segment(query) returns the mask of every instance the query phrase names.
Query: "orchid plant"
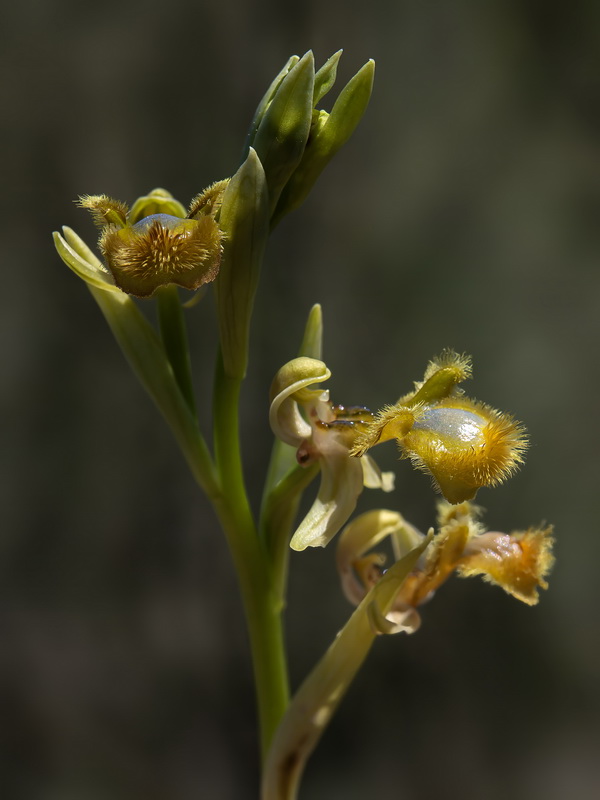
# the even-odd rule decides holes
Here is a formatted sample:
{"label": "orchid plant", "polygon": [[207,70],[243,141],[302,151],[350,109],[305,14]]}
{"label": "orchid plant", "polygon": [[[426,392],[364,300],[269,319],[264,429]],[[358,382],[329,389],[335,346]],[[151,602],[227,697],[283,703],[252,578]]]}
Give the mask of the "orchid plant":
{"label": "orchid plant", "polygon": [[[471,359],[448,350],[430,362],[413,388],[379,412],[334,403],[323,385],[332,375],[322,358],[322,308],[311,309],[302,341],[275,375],[266,408],[275,437],[258,519],[253,515],[247,492],[238,425],[240,394],[248,363],[248,343],[253,304],[268,236],[277,223],[303,202],[323,169],[351,135],[368,106],[374,75],[373,61],[366,63],[340,92],[329,114],[317,106],[335,83],[340,50],[316,72],[312,53],[289,59],[260,102],[249,130],[243,161],[233,177],[214,183],[194,198],[187,209],[162,188],[137,199],[130,207],[105,195],[82,195],[78,205],[91,212],[98,226],[100,259],[70,227],[53,236],[61,259],[85,282],[130,364],[171,429],[197,483],[212,504],[230,548],[244,606],[253,659],[263,767],[262,800],[289,800],[296,796],[307,759],[378,634],[415,631],[420,625],[419,607],[454,571],[463,576],[480,574],[526,604],[535,604],[552,563],[550,527],[508,533],[488,532],[473,501],[479,488],[501,484],[522,464],[527,443],[523,426],[507,415],[465,395],[460,385],[471,376]],[[290,698],[282,622],[290,551],[327,545],[336,537],[341,589],[356,608],[324,656]],[[364,487],[393,491],[394,475],[379,470],[370,450],[386,440],[396,439],[402,457],[430,476],[438,494],[436,527],[423,534],[394,510],[369,511],[351,519]],[[199,426],[186,329],[201,308],[195,304],[207,283],[214,287],[220,337],[212,398],[212,447]],[[297,519],[301,496],[321,476],[314,503],[303,519]],[[140,309],[137,297],[157,305],[158,327],[154,327]],[[394,562],[385,570],[385,555],[372,551],[386,539],[390,541]],[[203,409],[211,403],[209,397],[201,397]]]}

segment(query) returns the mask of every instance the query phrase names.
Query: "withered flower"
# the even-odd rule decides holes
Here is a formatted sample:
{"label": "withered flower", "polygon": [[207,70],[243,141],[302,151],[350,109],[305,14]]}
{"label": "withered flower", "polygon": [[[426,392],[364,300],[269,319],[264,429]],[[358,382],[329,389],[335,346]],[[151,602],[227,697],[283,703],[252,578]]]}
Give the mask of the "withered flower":
{"label": "withered flower", "polygon": [[[529,605],[538,603],[538,589],[546,589],[548,584],[545,579],[553,564],[552,545],[552,528],[548,526],[532,527],[524,531],[515,531],[509,534],[486,530],[480,521],[480,509],[467,501],[455,506],[442,501],[438,505],[438,532],[400,588],[388,618],[401,629],[411,633],[420,626],[420,617],[416,609],[429,598],[455,572],[463,578],[481,574],[485,580],[499,586],[516,598]],[[387,538],[391,540],[394,557],[397,561],[424,540],[424,535],[394,511],[378,510],[361,515],[346,527],[339,538],[337,562],[344,592],[350,601],[356,605],[383,576],[386,557],[382,552],[368,552]]]}

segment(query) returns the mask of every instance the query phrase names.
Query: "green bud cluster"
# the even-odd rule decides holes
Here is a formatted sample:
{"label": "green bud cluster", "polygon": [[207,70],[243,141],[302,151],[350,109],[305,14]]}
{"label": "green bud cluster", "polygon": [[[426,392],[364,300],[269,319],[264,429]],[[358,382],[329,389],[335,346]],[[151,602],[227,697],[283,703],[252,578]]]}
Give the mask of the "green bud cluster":
{"label": "green bud cluster", "polygon": [[268,186],[272,228],[284,216],[302,203],[326,165],[350,137],[365,112],[372,90],[374,74],[374,61],[368,61],[341,91],[330,113],[316,107],[332,88],[336,80],[338,63],[342,53],[340,49],[315,73],[313,54],[309,52],[300,59],[292,57],[271,85],[259,105],[253,120],[247,140],[247,148],[254,147],[264,167]]}
{"label": "green bud cluster", "polygon": [[264,95],[255,113],[246,141],[245,160],[229,183],[224,195],[219,221],[226,242],[219,274],[215,282],[224,368],[229,377],[243,377],[246,371],[250,319],[263,254],[270,231],[284,215],[302,203],[325,166],[351,135],[367,107],[373,83],[374,63],[370,60],[344,87],[330,113],[315,107],[334,85],[341,51],[338,51],[316,73],[312,52],[290,58]]}

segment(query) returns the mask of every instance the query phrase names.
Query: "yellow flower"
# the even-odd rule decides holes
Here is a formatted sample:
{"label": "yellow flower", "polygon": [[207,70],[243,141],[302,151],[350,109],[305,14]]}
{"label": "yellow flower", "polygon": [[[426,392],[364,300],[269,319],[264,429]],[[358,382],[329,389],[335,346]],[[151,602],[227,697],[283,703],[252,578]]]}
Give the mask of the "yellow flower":
{"label": "yellow flower", "polygon": [[[420,617],[416,609],[430,597],[455,571],[462,577],[482,575],[486,581],[497,585],[516,598],[529,605],[538,604],[538,588],[546,589],[548,585],[545,579],[553,564],[551,527],[531,528],[509,534],[486,531],[478,519],[481,510],[467,502],[453,506],[441,501],[438,505],[438,532],[400,588],[388,618],[398,629],[412,632],[420,626]],[[361,515],[344,529],[338,542],[337,563],[344,592],[350,601],[357,605],[384,573],[385,554],[367,552],[389,536],[396,561],[424,541],[424,535],[393,511],[377,510]]]}
{"label": "yellow flower", "polygon": [[397,404],[384,408],[359,436],[351,452],[356,455],[363,455],[371,446],[395,437],[400,447],[403,457],[409,458],[415,467],[431,475],[437,488],[450,503],[459,503],[473,498],[480,487],[498,485],[511,475],[522,461],[527,444],[523,426],[508,416],[462,394],[457,385],[470,375],[470,360],[448,350],[428,365],[423,382],[416,385],[415,391],[403,397]]}
{"label": "yellow flower", "polygon": [[124,204],[103,195],[81,197],[78,205],[91,211],[95,221],[101,228],[99,246],[116,285],[125,292],[140,297],[149,297],[162,285],[174,284],[193,290],[216,278],[220,265],[223,235],[215,219],[225,185],[223,181],[212,186],[194,200],[187,215],[184,208],[165,190],[158,189],[137,200],[131,210]]}

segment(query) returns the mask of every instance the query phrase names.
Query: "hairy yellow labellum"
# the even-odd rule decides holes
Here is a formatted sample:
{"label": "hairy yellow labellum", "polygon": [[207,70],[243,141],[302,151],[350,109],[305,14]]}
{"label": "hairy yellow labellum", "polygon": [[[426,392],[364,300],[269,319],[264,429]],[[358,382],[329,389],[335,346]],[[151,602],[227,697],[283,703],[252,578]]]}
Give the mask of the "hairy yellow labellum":
{"label": "hairy yellow labellum", "polygon": [[[406,578],[396,596],[392,609],[399,617],[403,630],[410,633],[418,628],[420,619],[417,609],[455,572],[461,577],[480,575],[488,582],[497,585],[516,598],[529,605],[538,603],[538,589],[546,589],[548,585],[545,579],[553,564],[551,527],[529,529],[510,533],[488,532],[478,518],[482,510],[467,501],[453,506],[441,501],[438,505],[438,532]],[[392,543],[395,556],[398,560],[426,538],[397,513],[381,509],[363,514],[347,525],[340,537],[337,554],[337,564],[344,593],[352,603],[359,604],[368,591],[382,579],[384,572],[385,554],[371,551],[389,537]]]}
{"label": "hairy yellow labellum", "polygon": [[191,290],[215,279],[220,264],[222,235],[214,219],[208,216],[203,216],[196,220],[185,220],[165,214],[156,214],[145,218],[134,225],[119,229],[113,226],[106,228],[100,242],[100,246],[116,284],[126,292],[141,297],[150,296],[159,286],[172,283]]}
{"label": "hairy yellow labellum", "polygon": [[538,588],[547,589],[548,585],[545,579],[553,564],[554,560],[551,550],[553,542],[551,526],[544,528],[531,528],[523,532],[516,532],[510,535],[492,532],[483,534],[472,540],[467,547],[464,561],[458,565],[458,573],[464,577],[481,574],[488,581],[501,587],[507,592],[523,602],[534,606],[538,601]]}
{"label": "hairy yellow labellum", "polygon": [[462,397],[450,397],[432,406],[424,406],[416,412],[414,425],[399,443],[406,457],[410,458],[416,467],[432,475],[437,486],[450,503],[459,503],[473,498],[480,487],[497,485],[511,475],[522,461],[527,444],[523,427],[507,416],[487,406]]}
{"label": "hairy yellow labellum", "polygon": [[401,398],[397,404],[385,407],[357,438],[351,454],[359,457],[376,444],[396,438],[404,457],[409,458],[415,467],[431,475],[435,485],[450,503],[459,503],[473,498],[480,487],[497,485],[511,475],[522,461],[527,442],[523,426],[508,416],[484,404],[465,397],[457,385],[471,375],[470,358],[446,350],[440,357],[431,361],[427,368],[423,381],[415,384],[415,390]]}
{"label": "hairy yellow labellum", "polygon": [[99,246],[117,287],[129,294],[141,297],[149,297],[161,286],[174,284],[190,290],[195,290],[216,278],[220,266],[224,235],[215,219],[227,181],[222,181],[209,187],[193,201],[187,219],[185,209],[168,191],[159,188],[136,200],[130,210],[125,204],[104,195],[86,195],[79,198],[79,205],[91,212],[95,222],[101,227]]}

